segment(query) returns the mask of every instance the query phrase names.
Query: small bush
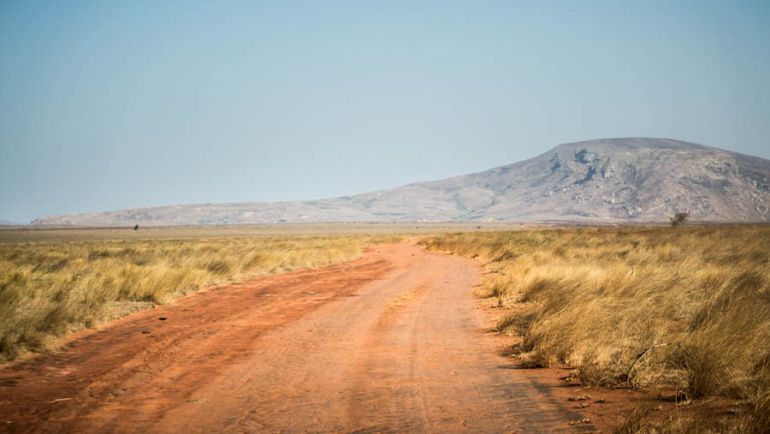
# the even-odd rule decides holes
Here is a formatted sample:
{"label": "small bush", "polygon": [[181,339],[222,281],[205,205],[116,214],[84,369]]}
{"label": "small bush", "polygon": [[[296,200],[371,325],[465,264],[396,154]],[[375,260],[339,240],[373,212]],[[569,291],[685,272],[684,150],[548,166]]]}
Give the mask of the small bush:
{"label": "small bush", "polygon": [[684,212],[679,212],[669,219],[672,226],[678,226],[684,224],[688,220],[689,214],[690,213]]}

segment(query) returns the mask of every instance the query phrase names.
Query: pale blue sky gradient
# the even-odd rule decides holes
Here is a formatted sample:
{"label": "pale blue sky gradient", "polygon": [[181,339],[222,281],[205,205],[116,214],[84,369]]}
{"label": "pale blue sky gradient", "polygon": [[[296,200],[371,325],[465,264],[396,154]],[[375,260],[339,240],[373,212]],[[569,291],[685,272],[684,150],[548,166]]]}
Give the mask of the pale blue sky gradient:
{"label": "pale blue sky gradient", "polygon": [[0,219],[28,222],[38,216],[184,203],[302,200],[352,194],[479,171],[533,157],[561,143],[599,138],[642,136],[676,138],[770,159],[770,5],[769,1],[241,1],[196,2],[168,1],[18,1],[0,0]]}

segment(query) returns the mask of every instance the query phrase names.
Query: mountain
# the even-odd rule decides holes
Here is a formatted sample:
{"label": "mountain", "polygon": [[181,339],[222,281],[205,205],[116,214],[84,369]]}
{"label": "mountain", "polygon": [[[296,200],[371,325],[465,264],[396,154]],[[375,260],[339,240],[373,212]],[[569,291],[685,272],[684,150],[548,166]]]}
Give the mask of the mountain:
{"label": "mountain", "polygon": [[0,220],[0,226],[11,226],[20,225],[22,224],[6,220]]}
{"label": "mountain", "polygon": [[329,199],[294,202],[183,205],[128,209],[110,212],[44,217],[35,220],[33,224],[116,225],[126,224],[165,225],[303,222],[484,221],[521,221],[664,222],[676,212],[687,211],[693,221],[770,222],[770,160],[671,139],[624,138],[595,140],[560,145],[543,154],[531,159],[481,172],[437,181],[416,183],[393,189]]}

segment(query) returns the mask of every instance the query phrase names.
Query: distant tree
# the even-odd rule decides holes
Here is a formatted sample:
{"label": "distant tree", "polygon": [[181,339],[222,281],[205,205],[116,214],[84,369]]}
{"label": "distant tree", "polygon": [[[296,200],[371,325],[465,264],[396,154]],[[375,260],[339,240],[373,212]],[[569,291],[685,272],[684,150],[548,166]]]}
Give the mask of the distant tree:
{"label": "distant tree", "polygon": [[689,214],[688,212],[679,212],[674,215],[674,216],[669,218],[670,222],[672,226],[678,226],[685,223],[688,220]]}
{"label": "distant tree", "polygon": [[137,223],[134,227],[134,229],[135,231],[139,229],[139,225]]}

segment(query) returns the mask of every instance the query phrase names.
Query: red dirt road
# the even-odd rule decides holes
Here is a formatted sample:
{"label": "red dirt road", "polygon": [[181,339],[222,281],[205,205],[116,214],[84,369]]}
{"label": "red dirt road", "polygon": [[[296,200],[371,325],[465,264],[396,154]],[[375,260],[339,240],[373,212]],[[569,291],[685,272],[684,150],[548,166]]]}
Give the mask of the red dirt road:
{"label": "red dirt road", "polygon": [[464,258],[426,253],[412,242],[367,249],[361,259],[330,267],[262,278],[193,295],[168,305],[126,317],[99,331],[75,339],[58,355],[38,357],[0,370],[0,431],[74,433],[171,433],[423,433],[505,433],[570,432],[593,429],[588,425],[570,426],[567,422],[581,418],[549,396],[548,390],[528,380],[526,371],[514,369],[509,360],[497,354],[496,344],[471,293],[481,276],[478,262]]}

